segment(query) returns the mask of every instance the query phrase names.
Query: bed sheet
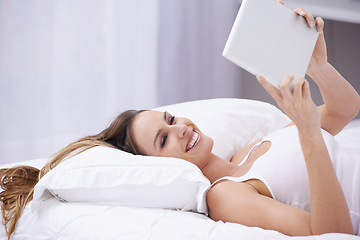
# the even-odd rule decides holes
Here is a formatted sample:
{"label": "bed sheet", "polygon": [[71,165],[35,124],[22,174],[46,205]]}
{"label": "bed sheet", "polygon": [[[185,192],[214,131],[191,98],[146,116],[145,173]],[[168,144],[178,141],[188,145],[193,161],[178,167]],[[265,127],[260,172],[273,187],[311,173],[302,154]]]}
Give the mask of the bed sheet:
{"label": "bed sheet", "polygon": [[255,227],[246,227],[239,224],[231,223],[216,222],[201,214],[171,210],[157,209],[132,208],[117,206],[97,206],[91,205],[62,203],[51,197],[47,202],[46,207],[33,215],[28,207],[24,213],[23,218],[20,220],[17,231],[12,240],[29,239],[37,240],[50,239],[64,240],[67,239],[91,239],[112,240],[116,239],[137,240],[167,240],[171,239],[176,240],[242,240],[293,239],[312,240],[319,239],[323,240],[338,239],[358,239],[357,237],[343,234],[327,234],[320,236],[298,237],[289,237],[281,234],[275,231],[265,230]]}
{"label": "bed sheet", "polygon": [[[86,204],[61,202],[54,198],[50,198],[45,201],[44,207],[40,211],[36,212],[31,212],[31,203],[26,207],[18,224],[16,232],[11,239],[14,240],[27,239],[36,240],[55,239],[59,240],[72,239],[94,239],[111,240],[115,239],[138,240],[163,240],[173,239],[200,240],[204,239],[213,240],[244,240],[271,239],[280,240],[284,239],[295,240],[307,240],[360,239],[360,237],[343,234],[331,233],[318,236],[296,237],[290,237],[275,231],[265,230],[255,227],[248,227],[234,223],[226,223],[219,221],[215,222],[203,214],[173,210],[142,208],[133,208],[118,206],[101,206]],[[359,147],[360,125],[360,120],[355,120],[336,137],[339,142],[348,148]],[[45,159],[24,162],[27,164],[38,167],[43,166]],[[0,239],[6,239],[4,227],[0,226]]]}

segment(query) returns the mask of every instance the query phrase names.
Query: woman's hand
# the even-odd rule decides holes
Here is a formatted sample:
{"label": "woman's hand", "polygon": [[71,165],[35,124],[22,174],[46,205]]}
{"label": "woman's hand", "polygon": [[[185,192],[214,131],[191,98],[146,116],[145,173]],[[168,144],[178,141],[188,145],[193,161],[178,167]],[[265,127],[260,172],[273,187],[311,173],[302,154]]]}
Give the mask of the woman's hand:
{"label": "woman's hand", "polygon": [[311,76],[323,66],[327,63],[327,55],[326,42],[325,42],[323,30],[324,26],[324,20],[320,17],[314,18],[310,12],[306,10],[301,8],[298,8],[294,10],[295,13],[305,18],[305,19],[310,27],[316,26],[318,33],[319,31],[319,36],[316,43],[307,71],[307,75]]}
{"label": "woman's hand", "polygon": [[310,128],[316,129],[320,129],[320,115],[319,111],[317,107],[312,100],[310,91],[309,84],[304,78],[300,78],[295,81],[294,82],[292,91],[289,86],[291,82],[294,78],[293,76],[286,76],[280,84],[278,89],[269,83],[265,78],[261,76],[256,76],[260,83],[265,89],[272,97],[276,101],[278,105],[284,112],[295,124],[299,128],[310,130]]}

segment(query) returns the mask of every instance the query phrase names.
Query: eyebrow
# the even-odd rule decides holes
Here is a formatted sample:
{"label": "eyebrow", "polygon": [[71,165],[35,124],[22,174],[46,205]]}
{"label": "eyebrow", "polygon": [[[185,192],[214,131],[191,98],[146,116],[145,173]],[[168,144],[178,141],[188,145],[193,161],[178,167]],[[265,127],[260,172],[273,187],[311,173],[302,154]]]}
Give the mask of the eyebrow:
{"label": "eyebrow", "polygon": [[[157,139],[159,136],[161,132],[161,128],[160,131],[159,129],[155,137],[154,142],[154,146],[156,149],[156,143]],[[165,111],[164,114],[164,121],[166,122],[167,111]]]}

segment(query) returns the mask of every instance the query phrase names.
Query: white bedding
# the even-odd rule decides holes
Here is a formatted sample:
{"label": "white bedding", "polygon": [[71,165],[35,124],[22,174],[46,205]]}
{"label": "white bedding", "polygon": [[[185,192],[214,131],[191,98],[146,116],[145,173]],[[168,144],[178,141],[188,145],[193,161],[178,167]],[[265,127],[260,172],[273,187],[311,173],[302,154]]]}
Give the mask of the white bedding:
{"label": "white bedding", "polygon": [[[185,240],[223,240],[286,239],[301,239],[305,240],[318,239],[324,240],[331,239],[358,239],[358,237],[348,235],[331,233],[319,236],[297,237],[289,237],[274,231],[265,230],[254,227],[246,227],[239,224],[231,223],[216,222],[202,214],[172,210],[141,208],[133,208],[117,206],[102,206],[68,203],[61,202],[54,198],[47,200],[47,206],[40,211],[34,214],[30,210],[30,205],[26,208],[14,234],[13,240],[22,240],[27,239],[36,240],[55,239],[60,240],[64,239],[109,240],[119,239],[134,240],[167,240],[171,239],[175,240],[180,239]],[[0,229],[0,238],[5,239],[4,228]]]}
{"label": "white bedding", "polygon": [[[360,239],[360,237],[334,233],[317,236],[299,237],[289,237],[275,231],[264,230],[256,227],[247,227],[239,224],[231,223],[215,222],[203,214],[191,212],[151,208],[128,207],[118,206],[102,206],[93,204],[62,202],[52,196],[43,203],[42,208],[38,211],[31,211],[31,202],[26,207],[18,224],[16,230],[11,239],[14,240],[26,239],[37,240],[53,239],[62,240],[84,239],[89,240],[112,240],[116,239],[135,240],[167,240],[171,239],[175,240],[179,239],[190,240],[195,239],[224,240],[291,239],[301,239],[305,240],[318,239],[324,240],[333,239]],[[359,146],[360,128],[360,119],[352,122],[335,138],[342,144],[348,148]],[[41,168],[47,159],[39,159],[15,164],[2,165],[0,168],[7,167],[14,165],[29,165]],[[6,239],[4,227],[0,226],[0,239]]]}
{"label": "white bedding", "polygon": [[[275,231],[264,230],[256,227],[246,227],[239,224],[218,222],[213,221],[204,215],[190,212],[183,212],[172,210],[157,209],[131,208],[116,206],[99,206],[79,204],[68,204],[60,202],[53,198],[48,200],[47,207],[37,214],[31,214],[28,207],[25,211],[13,239],[30,239],[35,240],[52,239],[56,239],[60,240],[64,239],[78,240],[82,239],[111,240],[117,239],[136,240],[203,240],[230,240],[279,239],[292,239]],[[339,234],[327,234],[322,236],[298,237],[293,239],[358,239],[354,236]]]}

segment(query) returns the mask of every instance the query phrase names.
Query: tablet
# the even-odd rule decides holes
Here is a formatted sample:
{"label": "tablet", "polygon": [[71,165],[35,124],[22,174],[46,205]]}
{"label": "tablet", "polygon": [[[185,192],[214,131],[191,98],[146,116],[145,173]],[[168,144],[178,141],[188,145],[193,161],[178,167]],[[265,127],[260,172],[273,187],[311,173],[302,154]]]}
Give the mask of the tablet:
{"label": "tablet", "polygon": [[274,0],[243,0],[227,41],[223,52],[223,56],[254,75],[262,75],[272,84],[277,88],[284,77],[288,75],[294,75],[296,79],[300,77],[304,77],[313,51],[315,46],[318,35],[316,27],[309,27],[304,18],[298,15],[292,10]]}

